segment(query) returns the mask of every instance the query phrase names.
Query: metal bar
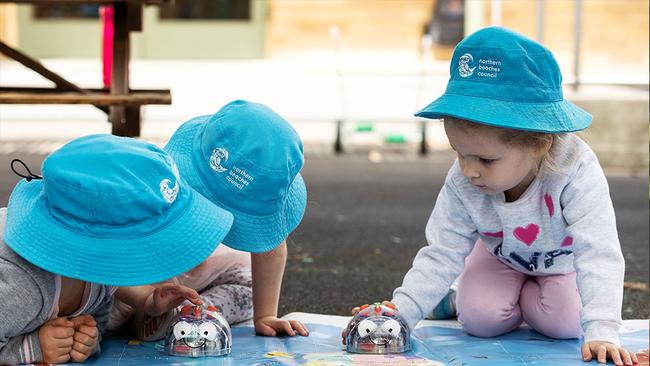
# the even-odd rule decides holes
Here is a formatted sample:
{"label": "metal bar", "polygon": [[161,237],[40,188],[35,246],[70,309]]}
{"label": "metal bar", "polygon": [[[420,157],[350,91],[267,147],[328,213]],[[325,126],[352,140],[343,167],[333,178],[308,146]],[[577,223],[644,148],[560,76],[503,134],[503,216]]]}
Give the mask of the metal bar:
{"label": "metal bar", "polygon": [[427,137],[427,120],[424,119],[420,121],[421,127],[421,134],[420,155],[424,156],[428,154],[429,148],[428,150]]}
{"label": "metal bar", "polygon": [[498,26],[502,25],[502,1],[500,0],[492,0],[491,3],[491,25]]}
{"label": "metal bar", "polygon": [[336,136],[335,140],[334,149],[337,154],[343,153],[344,151],[343,145],[342,138],[343,120],[340,119],[336,121]]}
{"label": "metal bar", "polygon": [[540,44],[544,42],[544,31],[545,13],[545,9],[544,4],[545,0],[537,0],[537,7],[536,11],[537,17],[537,40]]}
{"label": "metal bar", "polygon": [[581,48],[582,26],[582,0],[575,0],[575,29],[574,60],[574,78],[573,89],[576,90],[579,88],[580,82],[580,54]]}

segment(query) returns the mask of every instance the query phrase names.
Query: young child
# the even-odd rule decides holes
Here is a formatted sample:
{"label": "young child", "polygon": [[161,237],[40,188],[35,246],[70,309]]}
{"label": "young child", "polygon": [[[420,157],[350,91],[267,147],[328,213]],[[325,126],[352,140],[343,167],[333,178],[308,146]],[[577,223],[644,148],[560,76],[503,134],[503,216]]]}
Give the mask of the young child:
{"label": "young child", "polygon": [[179,169],[190,185],[210,200],[234,215],[233,227],[222,242],[228,247],[250,253],[252,272],[252,294],[237,301],[233,301],[223,296],[211,296],[203,292],[203,299],[223,309],[227,316],[233,307],[250,311],[251,307],[250,299],[252,295],[252,306],[255,329],[258,334],[272,336],[283,333],[293,336],[295,331],[304,336],[308,335],[307,329],[300,322],[281,320],[276,316],[283,274],[287,256],[286,239],[302,220],[306,203],[306,189],[300,171],[304,163],[302,141],[288,122],[264,105],[238,100],[227,104],[214,115],[197,117],[183,124],[174,134],[165,148],[178,164]]}
{"label": "young child", "polygon": [[451,76],[445,94],[415,115],[427,118],[442,118],[447,136],[458,157],[449,172],[426,227],[427,245],[419,251],[401,286],[395,290],[392,301],[406,318],[411,328],[432,311],[461,272],[456,300],[459,320],[468,333],[482,337],[492,337],[515,330],[523,321],[544,335],[558,339],[585,337],[581,355],[586,362],[594,358],[603,363],[610,357],[616,365],[636,363],[636,357],[619,345],[624,268],[613,209],[606,179],[594,153],[585,142],[570,132],[586,129],[592,118],[588,113],[563,99],[560,70],[551,52],[536,42],[503,28],[491,27],[473,33],[456,46],[451,63]]}
{"label": "young child", "polygon": [[[42,163],[43,178],[29,172],[13,189],[7,209],[0,210],[0,364],[82,362],[98,351],[116,286],[135,286],[162,281],[195,267],[209,256],[228,231],[232,222],[232,215],[209,202],[183,181],[168,154],[151,144],[109,135],[93,135],[74,140],[53,153]],[[195,291],[176,285],[167,285],[156,288],[148,286],[119,289],[117,294],[149,315],[160,315],[187,298],[196,303],[200,302]]]}

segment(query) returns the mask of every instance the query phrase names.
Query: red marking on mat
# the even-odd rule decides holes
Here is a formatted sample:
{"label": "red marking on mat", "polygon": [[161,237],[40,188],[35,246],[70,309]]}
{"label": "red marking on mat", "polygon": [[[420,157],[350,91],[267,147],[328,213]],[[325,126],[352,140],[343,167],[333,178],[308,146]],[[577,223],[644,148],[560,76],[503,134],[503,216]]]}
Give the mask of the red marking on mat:
{"label": "red marking on mat", "polygon": [[638,359],[639,363],[635,365],[642,366],[649,366],[650,364],[650,358],[649,353],[650,355],[650,350],[647,349],[640,352],[637,352],[636,355]]}
{"label": "red marking on mat", "polygon": [[573,238],[570,236],[566,236],[568,237],[565,237],[561,245],[561,247],[565,247],[570,246],[573,244]]}

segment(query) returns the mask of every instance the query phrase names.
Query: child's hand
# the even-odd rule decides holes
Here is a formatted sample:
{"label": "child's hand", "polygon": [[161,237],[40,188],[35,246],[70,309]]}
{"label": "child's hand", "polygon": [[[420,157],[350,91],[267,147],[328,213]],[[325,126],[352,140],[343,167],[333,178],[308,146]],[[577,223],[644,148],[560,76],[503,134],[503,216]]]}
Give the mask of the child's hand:
{"label": "child's hand", "polygon": [[59,317],[43,324],[40,328],[38,334],[44,363],[63,363],[70,360],[70,352],[72,351],[74,331],[74,323],[63,317]]}
{"label": "child's hand", "polygon": [[99,330],[98,332],[97,324],[93,317],[87,314],[72,318],[71,320],[74,324],[74,330],[75,330],[73,339],[74,341],[70,355],[70,360],[74,362],[83,362],[92,355],[97,345]]}
{"label": "child's hand", "polygon": [[197,291],[188,287],[176,284],[162,284],[164,285],[156,286],[154,291],[147,299],[144,311],[147,315],[154,316],[158,316],[172,309],[187,300],[196,305],[200,305],[203,303],[198,294]]}
{"label": "child's hand", "polygon": [[299,335],[306,336],[310,335],[307,329],[301,322],[294,320],[283,320],[273,316],[267,316],[257,319],[254,321],[256,333],[261,335],[270,336],[276,336],[278,332],[287,334],[290,336],[295,336],[296,334],[294,330],[298,331]]}
{"label": "child's hand", "polygon": [[[346,328],[344,328],[341,334],[342,338],[342,344],[346,345],[346,340],[349,330],[347,326]],[[354,307],[351,311],[351,315],[353,316],[357,314],[360,310],[360,307]],[[394,307],[396,306],[392,303],[388,301],[384,301],[383,300],[382,305],[388,305]]]}
{"label": "child's hand", "polygon": [[612,343],[600,341],[593,341],[582,344],[582,356],[584,361],[588,362],[592,360],[592,358],[596,357],[598,362],[603,364],[607,363],[607,359],[610,358],[615,365],[629,365],[638,364],[638,360],[636,354],[632,353],[621,347],[619,347]]}

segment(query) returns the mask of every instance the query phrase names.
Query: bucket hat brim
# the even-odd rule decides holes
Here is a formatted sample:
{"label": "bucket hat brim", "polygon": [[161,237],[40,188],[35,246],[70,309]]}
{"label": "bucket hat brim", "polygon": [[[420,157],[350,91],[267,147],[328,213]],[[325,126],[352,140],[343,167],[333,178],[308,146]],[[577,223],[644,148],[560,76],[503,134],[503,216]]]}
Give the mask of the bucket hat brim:
{"label": "bucket hat brim", "polygon": [[200,145],[200,132],[210,116],[206,116],[191,120],[181,125],[164,148],[173,158],[185,180],[196,190],[217,205],[232,213],[235,218],[232,227],[222,243],[234,249],[255,253],[267,252],[277,247],[298,225],[302,220],[305,210],[307,193],[304,181],[300,174],[297,174],[289,188],[280,210],[270,215],[260,216],[247,214],[220,199],[219,194],[211,191],[201,175],[200,171],[207,168],[200,165],[205,162],[197,161],[197,155],[195,151]]}
{"label": "bucket hat brim", "polygon": [[140,237],[95,237],[74,232],[56,220],[45,205],[44,184],[42,180],[22,181],[17,184],[11,195],[8,205],[6,226],[3,239],[10,248],[29,262],[49,272],[89,282],[115,286],[135,286],[154,283],[163,281],[194,268],[212,253],[228,232],[233,220],[231,213],[217,207],[193,190],[189,190],[188,203],[179,215],[156,231]]}
{"label": "bucket hat brim", "polygon": [[555,102],[537,103],[526,103],[448,93],[446,93],[415,114],[415,116],[434,119],[442,118],[449,116],[463,119],[478,123],[497,127],[548,133],[559,133],[580,131],[586,128],[591,124],[592,116],[588,113],[571,102],[564,100]]}

